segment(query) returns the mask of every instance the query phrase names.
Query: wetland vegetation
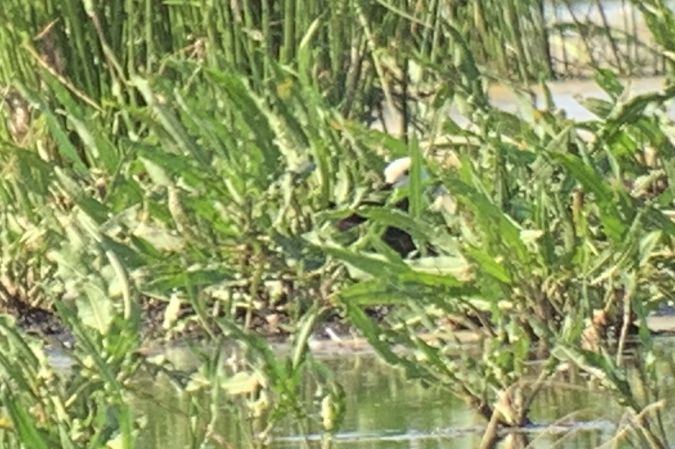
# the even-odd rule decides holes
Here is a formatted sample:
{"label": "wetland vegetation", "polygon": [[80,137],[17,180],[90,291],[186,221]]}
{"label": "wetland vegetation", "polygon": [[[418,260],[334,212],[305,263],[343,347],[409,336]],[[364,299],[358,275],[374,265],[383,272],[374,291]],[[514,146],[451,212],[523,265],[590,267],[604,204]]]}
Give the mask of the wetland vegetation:
{"label": "wetland vegetation", "polygon": [[[475,443],[486,449],[522,429],[556,424],[568,416],[531,413],[552,385],[582,385],[620,412],[597,442],[629,447],[666,449],[672,444],[672,346],[658,345],[647,318],[672,302],[675,280],[673,259],[675,150],[671,115],[675,14],[666,0],[584,2],[599,22],[580,14],[578,1],[323,0],[189,1],[109,0],[4,0],[0,16],[0,87],[2,91],[0,206],[0,445],[10,448],[123,448],[159,446],[163,440],[150,438],[155,410],[169,410],[184,418],[174,430],[185,447],[267,447],[279,436],[275,429],[290,422],[300,447],[340,445],[340,431],[355,403],[343,370],[314,351],[316,339],[357,334],[401,377],[401,388],[430,388],[449,403],[461,399],[482,421]],[[577,75],[591,76],[605,95],[582,103],[595,117],[581,122],[556,109],[546,81]],[[382,173],[389,160],[409,157],[407,181],[385,191]],[[516,92],[518,112],[510,113],[491,104],[488,87],[496,82]],[[632,96],[625,76],[664,75],[664,87]],[[391,228],[410,236],[415,249],[402,255],[382,239]],[[161,349],[187,345],[193,361],[183,366]],[[336,224],[355,215],[366,221],[341,232]],[[159,384],[175,393],[175,404],[153,388]],[[609,6],[622,9],[618,24],[608,19]],[[508,444],[526,448],[527,435]],[[533,102],[532,85],[545,94]]]}

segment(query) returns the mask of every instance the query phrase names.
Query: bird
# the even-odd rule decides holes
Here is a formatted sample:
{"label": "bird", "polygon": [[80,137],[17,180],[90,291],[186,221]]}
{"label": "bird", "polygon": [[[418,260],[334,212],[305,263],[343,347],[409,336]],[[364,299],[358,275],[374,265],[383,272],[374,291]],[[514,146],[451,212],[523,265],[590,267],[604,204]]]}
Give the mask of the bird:
{"label": "bird", "polygon": [[[412,162],[410,157],[401,157],[390,162],[385,168],[383,172],[385,185],[390,188],[395,188],[407,185],[409,178],[409,174]],[[426,171],[422,174],[426,176]]]}
{"label": "bird", "polygon": [[[391,191],[406,186],[409,181],[409,176],[412,162],[410,157],[403,157],[391,161],[385,168],[383,172],[384,184],[381,190],[386,191]],[[381,237],[384,242],[401,256],[406,257],[418,249],[411,235],[404,230],[393,226],[388,226]],[[369,220],[356,212],[337,222],[336,226],[339,231],[347,231]],[[407,212],[409,207],[409,199],[405,197],[393,204],[393,207],[402,211]],[[383,203],[371,202],[367,202],[363,204],[374,205],[383,205]],[[423,178],[427,174],[423,172]]]}

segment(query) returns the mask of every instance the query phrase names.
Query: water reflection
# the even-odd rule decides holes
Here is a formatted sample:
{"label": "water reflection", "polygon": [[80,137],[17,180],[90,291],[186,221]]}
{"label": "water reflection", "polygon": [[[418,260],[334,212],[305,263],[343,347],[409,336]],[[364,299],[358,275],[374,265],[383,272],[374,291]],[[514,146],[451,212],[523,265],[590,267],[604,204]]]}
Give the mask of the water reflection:
{"label": "water reflection", "polygon": [[[568,118],[578,121],[594,120],[599,118],[583,105],[584,98],[593,98],[608,100],[609,96],[592,80],[567,80],[565,81],[551,82],[547,84],[552,96],[556,110],[563,111]],[[492,105],[507,112],[516,113],[524,118],[532,115],[527,110],[530,106],[523,103],[510,88],[500,85],[492,85],[489,90],[489,95]],[[646,93],[662,91],[667,83],[664,77],[645,77],[643,78],[628,79],[622,81],[626,87],[626,98]],[[533,86],[532,91],[536,107],[543,108],[545,99],[543,91],[538,86]],[[668,110],[670,117],[675,117],[675,108],[672,100],[668,104]]]}
{"label": "water reflection", "polygon": [[[478,448],[485,422],[462,402],[433,386],[426,388],[416,382],[407,380],[402,372],[385,365],[373,355],[348,355],[325,361],[345,390],[347,411],[343,425],[333,439],[334,446],[349,449],[382,448],[395,449]],[[525,435],[516,435],[503,439],[497,446],[502,449],[517,447],[576,449],[595,448],[611,439],[622,416],[622,410],[610,400],[606,391],[588,386],[584,380],[568,373],[540,393],[532,411],[533,421],[541,424],[528,430]],[[139,387],[147,393],[145,400],[138,401],[138,412],[147,415],[147,426],[141,434],[138,447],[167,449],[193,447],[201,439],[208,424],[208,411],[213,405],[211,397],[201,398],[197,409],[188,395],[171,386],[170,382],[154,379]],[[304,447],[321,448],[323,436],[316,420],[308,419],[303,424],[289,420],[275,432],[271,448],[286,449]],[[243,429],[235,406],[229,405],[222,413],[215,426],[221,442],[215,441],[213,447],[248,448],[252,443],[246,439],[250,429]],[[664,339],[659,342],[658,359],[658,379],[662,398],[675,398],[675,339]],[[671,435],[675,435],[675,412],[666,409],[666,427]],[[306,400],[313,400],[314,388],[311,382],[307,382]],[[189,352],[180,362],[189,365],[194,362]],[[196,414],[200,411],[207,415],[200,425]],[[304,437],[297,434],[298,427],[306,429]]]}
{"label": "water reflection", "polygon": [[[600,118],[585,106],[586,100],[608,100],[609,96],[592,80],[567,80],[547,83],[553,102],[554,110],[558,111],[568,119],[580,122],[596,120]],[[501,84],[493,84],[488,87],[488,95],[491,105],[500,110],[514,114],[526,121],[531,122],[535,120],[535,109],[544,109],[546,96],[540,86],[531,86],[528,93],[517,94],[512,87]],[[658,92],[662,92],[666,84],[666,79],[662,77],[644,77],[646,78],[625,79],[621,81],[626,89],[625,98],[631,98],[637,95]],[[402,116],[397,110],[393,110],[383,103],[382,110],[383,125],[379,119],[371,124],[371,128],[382,131],[386,129],[388,133],[397,136],[402,135]],[[450,108],[449,116],[459,127],[466,128],[470,126],[472,122],[460,110],[458,106],[454,105]],[[675,118],[675,101],[669,100],[664,106],[669,118]]]}

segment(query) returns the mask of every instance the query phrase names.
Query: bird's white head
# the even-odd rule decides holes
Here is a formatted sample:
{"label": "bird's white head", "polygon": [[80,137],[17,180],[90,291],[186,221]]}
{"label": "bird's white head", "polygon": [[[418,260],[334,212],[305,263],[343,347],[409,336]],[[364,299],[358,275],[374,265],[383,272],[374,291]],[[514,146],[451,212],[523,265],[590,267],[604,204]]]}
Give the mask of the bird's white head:
{"label": "bird's white head", "polygon": [[403,186],[407,184],[409,177],[409,173],[411,166],[411,161],[410,157],[401,157],[403,158],[396,159],[389,163],[384,170],[384,177],[385,183],[395,188]]}
{"label": "bird's white head", "polygon": [[[412,162],[410,157],[403,157],[391,161],[385,168],[383,173],[385,182],[388,186],[395,188],[406,186],[409,181],[409,174]],[[428,173],[424,167],[421,168],[421,176],[423,180],[428,178]]]}
{"label": "bird's white head", "polygon": [[[389,163],[384,170],[385,184],[395,189],[406,186],[409,181],[409,174],[411,167],[411,157],[404,157],[393,160]],[[432,206],[432,210],[444,210],[454,214],[457,208],[455,200],[449,194],[447,190],[444,186],[436,186],[431,193],[433,201]],[[422,167],[422,179],[428,178],[428,173],[424,167]]]}

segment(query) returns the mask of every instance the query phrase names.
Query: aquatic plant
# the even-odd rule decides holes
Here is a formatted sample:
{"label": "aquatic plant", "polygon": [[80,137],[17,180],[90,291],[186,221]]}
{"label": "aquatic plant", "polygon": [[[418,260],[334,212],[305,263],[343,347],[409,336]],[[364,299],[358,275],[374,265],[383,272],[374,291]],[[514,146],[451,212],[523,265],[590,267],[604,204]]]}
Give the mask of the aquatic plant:
{"label": "aquatic plant", "polygon": [[[180,388],[192,387],[196,418],[194,446],[214,436],[220,409],[203,410],[196,394],[228,395],[248,413],[255,408],[265,418],[249,433],[252,446],[285,414],[321,418],[327,433],[338,429],[341,415],[340,388],[307,353],[307,336],[326,316],[337,316],[336,297],[350,320],[390,362],[404,365],[412,376],[443,384],[453,393],[468,397],[485,416],[513,426],[527,422],[527,407],[536,390],[522,385],[532,345],[538,344],[547,358],[541,381],[563,360],[579,360],[579,341],[602,347],[603,322],[620,324],[616,354],[621,354],[633,312],[640,318],[672,291],[667,244],[673,226],[661,211],[668,204],[671,149],[662,116],[650,109],[669,99],[672,92],[623,101],[620,84],[610,71],[597,72],[612,101],[592,104],[601,119],[584,125],[562,119],[553,109],[531,110],[531,121],[493,109],[487,101],[483,63],[506,79],[541,79],[551,74],[541,39],[546,33],[540,3],[510,2],[495,27],[474,27],[473,18],[492,21],[500,8],[481,10],[482,2],[465,2],[448,12],[444,2],[394,4],[387,2],[182,2],[47,0],[25,2],[6,0],[0,13],[0,78],[3,106],[0,194],[0,293],[6,310],[22,321],[56,319],[56,340],[72,341],[73,369],[59,374],[46,363],[44,345],[29,339],[9,318],[0,327],[8,355],[1,362],[3,437],[8,446],[55,447],[132,447],[143,421],[129,405],[134,382],[157,371],[184,381],[177,369],[143,357],[142,343],[149,335],[159,342],[198,332],[218,344],[227,337],[243,346],[242,377],[224,370],[217,351]],[[354,210],[389,158],[404,155],[413,159],[410,187],[408,213],[377,206],[358,209],[372,220],[362,235],[335,235],[333,222]],[[484,334],[484,355],[458,363],[444,355],[443,343],[428,343],[419,334],[449,320]],[[377,238],[388,225],[407,230],[425,248],[433,248],[439,257],[403,260]],[[427,213],[426,186],[440,183],[458,202],[457,214]],[[300,395],[301,378],[309,371],[329,387],[320,404],[305,405]],[[365,126],[396,108],[403,113],[401,140]],[[291,356],[278,356],[255,332],[296,338]],[[455,104],[474,126],[463,130],[447,116]],[[363,308],[395,305],[380,321],[371,319]],[[353,284],[344,262],[375,279]],[[668,19],[646,6],[651,22],[667,29]],[[427,163],[434,176],[424,180],[420,169],[432,152],[441,160]],[[392,351],[393,343],[413,348],[412,357]],[[237,380],[251,381],[253,391],[237,391]],[[475,28],[475,39],[463,39],[464,31]],[[534,37],[519,30],[536,29]]]}
{"label": "aquatic plant", "polygon": [[[342,290],[338,295],[347,316],[386,361],[404,368],[411,377],[446,388],[450,393],[467,399],[489,422],[503,426],[521,426],[529,422],[528,410],[540,387],[568,361],[603,379],[603,383],[636,416],[653,400],[640,396],[622,374],[622,356],[637,321],[647,353],[650,339],[645,323],[647,313],[672,298],[671,240],[675,227],[664,209],[671,200],[667,168],[674,152],[666,130],[670,122],[659,109],[675,95],[671,87],[659,92],[624,98],[624,86],[612,71],[599,70],[595,78],[610,100],[591,100],[585,104],[599,119],[582,123],[564,118],[550,106],[538,110],[524,101],[525,117],[496,110],[485,102],[486,95],[479,83],[459,85],[435,95],[429,115],[412,119],[429,138],[428,147],[441,144],[447,149],[428,165],[437,174],[430,182],[442,183],[459,205],[453,214],[430,213],[419,185],[410,187],[411,212],[405,213],[370,207],[366,213],[378,218],[379,226],[400,226],[423,243],[430,242],[438,256],[407,260],[379,245],[379,256],[324,243],[324,251],[365,273],[366,279]],[[482,356],[448,354],[445,348],[459,338],[456,328],[468,328],[478,334]],[[467,106],[463,111],[471,125],[462,128],[446,115],[453,101]],[[655,447],[666,447],[664,429],[651,425],[642,435]],[[418,181],[421,168],[420,147],[414,140],[409,147]],[[382,321],[368,317],[367,308],[387,307],[389,311]],[[528,367],[533,357],[543,359],[533,379]],[[470,55],[455,66],[475,65],[465,72],[479,72]],[[649,371],[648,357],[639,359],[640,368]],[[486,446],[496,435],[487,433]],[[443,159],[450,160],[449,168],[443,168]]]}

